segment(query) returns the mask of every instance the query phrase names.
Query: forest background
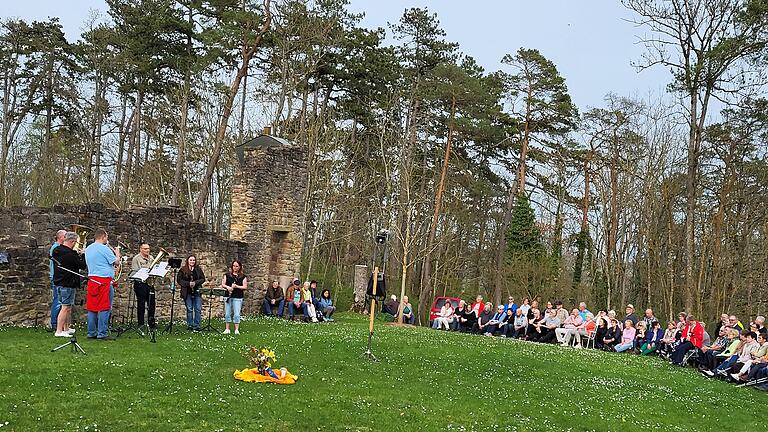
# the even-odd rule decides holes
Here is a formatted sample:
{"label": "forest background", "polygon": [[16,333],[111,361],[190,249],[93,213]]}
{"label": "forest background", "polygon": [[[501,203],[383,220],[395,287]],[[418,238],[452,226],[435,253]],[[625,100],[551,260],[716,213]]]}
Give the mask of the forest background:
{"label": "forest background", "polygon": [[107,0],[108,10],[91,15],[78,38],[67,38],[58,19],[31,21],[15,18],[0,19],[0,206],[36,206],[97,201],[118,209],[138,205],[176,205],[227,237],[236,145],[270,127],[273,133],[307,148],[309,161],[302,274],[332,288],[342,307],[351,303],[353,265],[371,263],[376,231],[389,227],[388,290],[409,294],[423,313],[436,295],[450,295],[472,300],[478,292],[498,304],[507,296],[586,301],[591,310],[651,306],[665,319],[684,309],[710,321],[724,311],[750,317],[766,312],[768,287],[768,237],[767,82],[768,0],[623,0],[644,49],[636,68],[668,71],[663,91],[643,97],[608,93],[600,106],[577,109],[557,65],[532,46],[510,49],[498,71],[485,70],[442,30],[437,14],[425,8],[410,8],[385,28],[366,29],[345,0]]}

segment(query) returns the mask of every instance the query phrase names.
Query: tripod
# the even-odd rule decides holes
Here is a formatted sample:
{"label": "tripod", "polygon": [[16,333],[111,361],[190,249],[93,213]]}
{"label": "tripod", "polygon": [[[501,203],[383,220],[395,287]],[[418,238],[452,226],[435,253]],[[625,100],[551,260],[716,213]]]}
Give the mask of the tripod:
{"label": "tripod", "polygon": [[144,336],[138,327],[137,323],[134,323],[134,311],[137,307],[136,303],[137,303],[135,291],[129,288],[130,292],[128,295],[128,323],[129,324],[125,325],[125,317],[123,317],[123,326],[116,329],[117,336],[118,338],[123,334],[131,330],[135,330],[137,334],[143,337]]}
{"label": "tripod", "polygon": [[[385,268],[388,257],[388,252],[387,243],[389,231],[385,230],[380,230],[376,237],[376,243],[373,260],[374,264],[374,269],[372,277],[372,290],[369,297],[371,301],[370,307],[369,328],[367,346],[367,350],[360,356],[374,362],[379,361],[372,351],[372,341],[374,330],[374,321],[376,310],[376,297],[384,297],[383,286],[380,295],[378,290],[379,268],[377,261],[381,254],[382,262],[382,274]],[[380,254],[380,248],[383,248],[383,253]]]}
{"label": "tripod", "polygon": [[54,352],[62,349],[68,346],[72,346],[72,353],[80,353],[84,355],[87,355],[83,348],[78,344],[76,337],[71,336],[69,342],[63,344],[59,346],[52,349],[51,352]]}
{"label": "tripod", "polygon": [[174,314],[175,297],[176,287],[176,283],[177,267],[172,269],[173,274],[172,276],[170,289],[171,293],[171,298],[170,321],[169,323],[160,333],[173,334]]}

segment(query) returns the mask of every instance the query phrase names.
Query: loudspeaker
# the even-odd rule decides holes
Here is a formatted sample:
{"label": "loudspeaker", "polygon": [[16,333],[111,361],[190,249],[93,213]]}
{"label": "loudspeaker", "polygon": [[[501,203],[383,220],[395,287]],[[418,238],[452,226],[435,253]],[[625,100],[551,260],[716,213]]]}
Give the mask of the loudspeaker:
{"label": "loudspeaker", "polygon": [[366,294],[367,298],[374,298],[378,301],[382,301],[386,296],[386,288],[385,277],[383,273],[378,273],[377,277],[376,296],[373,295],[373,274],[369,278]]}

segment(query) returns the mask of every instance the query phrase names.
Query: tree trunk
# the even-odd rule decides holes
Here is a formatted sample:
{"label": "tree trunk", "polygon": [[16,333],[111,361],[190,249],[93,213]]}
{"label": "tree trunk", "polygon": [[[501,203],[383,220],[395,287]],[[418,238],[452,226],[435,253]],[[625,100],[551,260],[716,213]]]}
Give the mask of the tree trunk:
{"label": "tree trunk", "polygon": [[440,214],[443,194],[449,163],[452,145],[454,126],[454,121],[456,106],[456,98],[452,97],[448,129],[447,141],[444,154],[444,159],[441,170],[440,178],[436,193],[435,204],[432,220],[429,233],[422,272],[422,281],[419,299],[419,307],[420,315],[423,315],[425,309],[428,302],[429,298],[426,294],[432,291],[431,261],[432,253],[434,247],[436,232]]}
{"label": "tree trunk", "polygon": [[227,94],[219,121],[213,150],[206,168],[206,172],[199,192],[195,204],[193,214],[193,220],[199,222],[209,194],[212,178],[220,157],[233,104],[242,80],[247,75],[249,62],[253,57],[260,44],[261,40],[271,24],[270,0],[264,0],[264,8],[265,16],[264,23],[260,29],[255,40],[250,47],[243,44],[241,51],[241,64]]}

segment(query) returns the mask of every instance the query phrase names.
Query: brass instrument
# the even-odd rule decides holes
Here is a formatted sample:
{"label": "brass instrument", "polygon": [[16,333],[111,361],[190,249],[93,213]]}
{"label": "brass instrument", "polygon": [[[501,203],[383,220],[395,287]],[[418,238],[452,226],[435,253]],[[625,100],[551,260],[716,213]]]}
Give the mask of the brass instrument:
{"label": "brass instrument", "polygon": [[[115,275],[114,280],[118,282],[122,274],[123,268],[123,262],[127,260],[127,256],[122,256],[121,254],[121,259],[115,262]],[[117,248],[123,249],[127,250],[128,248],[126,244],[118,240],[117,241]],[[116,248],[110,245],[108,241],[107,241],[106,245],[111,249],[113,253],[117,256]]]}
{"label": "brass instrument", "polygon": [[70,231],[77,233],[78,238],[74,246],[74,250],[79,251],[83,251],[86,246],[87,236],[94,230],[91,228],[83,225],[75,224],[71,224],[69,227]]}
{"label": "brass instrument", "polygon": [[158,247],[159,251],[153,260],[149,265],[149,269],[151,270],[155,265],[163,259],[169,256],[170,254],[168,251],[161,247]]}

